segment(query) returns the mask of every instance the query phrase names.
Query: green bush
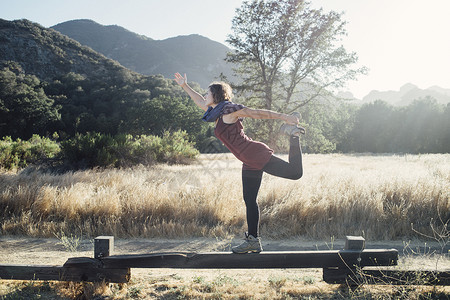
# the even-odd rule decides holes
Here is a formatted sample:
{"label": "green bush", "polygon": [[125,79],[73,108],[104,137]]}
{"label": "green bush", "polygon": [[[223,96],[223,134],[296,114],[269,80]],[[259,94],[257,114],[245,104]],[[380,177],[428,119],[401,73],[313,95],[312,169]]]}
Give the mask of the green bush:
{"label": "green bush", "polygon": [[10,137],[4,137],[0,142],[0,168],[8,170],[14,169],[23,168],[33,163],[38,163],[50,158],[54,158],[60,151],[59,145],[54,141],[48,138],[37,136],[39,135],[34,135],[27,142],[20,139],[14,140]]}
{"label": "green bush", "polygon": [[193,143],[189,142],[187,133],[184,131],[177,130],[179,131],[171,132],[165,131],[161,141],[162,145],[163,162],[174,164],[179,163],[186,163],[188,162],[199,154],[198,150],[195,148]]}
{"label": "green bush", "polygon": [[108,167],[128,167],[139,164],[150,165],[158,162],[169,163],[186,163],[195,158],[199,151],[194,148],[193,143],[189,142],[187,133],[183,131],[170,132],[166,131],[162,137],[147,135],[143,135],[135,137],[128,135],[118,135],[114,136],[96,133],[77,134],[75,137],[61,143],[62,155],[67,162],[74,167],[79,168]]}
{"label": "green bush", "polygon": [[86,134],[78,134],[74,137],[61,143],[62,156],[68,163],[77,168],[89,168],[97,166],[107,166],[115,164],[115,161],[111,154],[107,153],[116,147],[116,143],[112,136],[98,133],[88,133]]}
{"label": "green bush", "polygon": [[25,168],[31,163],[36,164],[55,157],[60,162],[66,162],[66,167],[73,168],[116,167],[128,167],[139,164],[150,165],[157,163],[184,164],[195,158],[199,152],[189,140],[186,131],[177,131],[173,132],[165,131],[162,137],[149,135],[143,135],[135,137],[131,135],[118,135],[114,136],[98,133],[77,134],[74,138],[63,141],[60,145],[53,140],[35,135],[28,142],[20,139],[14,140],[10,137],[5,137],[0,140],[0,169],[7,170]]}

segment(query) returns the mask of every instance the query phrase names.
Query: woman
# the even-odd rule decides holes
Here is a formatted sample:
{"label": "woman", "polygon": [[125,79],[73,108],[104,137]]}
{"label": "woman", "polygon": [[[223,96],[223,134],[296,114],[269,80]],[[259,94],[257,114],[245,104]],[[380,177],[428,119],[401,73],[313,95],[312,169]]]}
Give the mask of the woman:
{"label": "woman", "polygon": [[[246,206],[246,211],[248,230],[244,242],[240,245],[232,248],[233,253],[244,253],[253,252],[258,253],[262,251],[261,240],[259,236],[259,208],[257,202],[257,196],[261,183],[263,172],[280,177],[291,179],[299,179],[302,175],[302,155],[299,142],[300,133],[304,134],[304,129],[298,126],[300,114],[296,113],[289,115],[261,109],[253,109],[231,102],[232,96],[232,90],[228,84],[221,82],[215,82],[210,85],[204,97],[192,89],[187,83],[187,77],[176,73],[175,80],[179,86],[183,88],[198,107],[205,111],[203,120],[209,122],[215,122],[215,135],[237,158],[243,162],[242,174],[243,196]],[[245,117],[260,119],[279,119],[287,122],[281,126],[282,133],[289,134],[290,140],[289,161],[287,162],[273,155],[273,150],[263,143],[252,140],[245,135],[241,120]]]}

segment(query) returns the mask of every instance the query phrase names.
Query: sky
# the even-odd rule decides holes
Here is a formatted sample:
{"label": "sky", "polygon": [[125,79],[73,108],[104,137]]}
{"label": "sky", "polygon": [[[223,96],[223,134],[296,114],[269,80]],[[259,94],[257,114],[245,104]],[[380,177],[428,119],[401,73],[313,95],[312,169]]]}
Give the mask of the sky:
{"label": "sky", "polygon": [[[450,0],[311,0],[312,8],[323,8],[325,12],[332,10],[344,13],[343,20],[347,21],[347,36],[343,38],[342,45],[350,52],[356,52],[359,58],[358,65],[367,67],[370,72],[366,75],[361,75],[354,81],[349,82],[343,90],[352,92],[355,97],[362,98],[372,90],[384,91],[389,90],[399,90],[405,83],[412,83],[423,89],[436,85],[445,88],[450,89],[450,19],[448,15],[450,11]],[[231,22],[236,10],[241,4],[243,0],[61,0],[0,0],[0,18],[7,20],[26,19],[48,27],[70,20],[79,19],[91,19],[103,25],[119,25],[133,32],[159,40],[181,35],[198,34],[227,45],[225,41],[231,30]]]}

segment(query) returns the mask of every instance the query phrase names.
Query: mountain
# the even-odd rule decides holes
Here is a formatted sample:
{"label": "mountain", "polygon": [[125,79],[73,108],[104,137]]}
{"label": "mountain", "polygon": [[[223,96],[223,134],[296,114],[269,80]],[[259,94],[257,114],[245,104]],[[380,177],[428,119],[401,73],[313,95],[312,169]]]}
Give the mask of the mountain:
{"label": "mountain", "polygon": [[450,103],[450,89],[445,89],[437,86],[433,86],[429,88],[425,89],[421,89],[415,85],[410,83],[401,86],[399,91],[381,91],[373,90],[366,96],[362,99],[362,103],[368,103],[372,102],[376,100],[382,100],[392,105],[397,106],[407,106],[415,100],[423,98],[430,97],[436,99],[438,103],[445,104]]}
{"label": "mountain", "polygon": [[186,73],[190,81],[198,82],[202,87],[206,87],[210,82],[217,79],[222,73],[230,78],[232,73],[231,66],[224,61],[226,54],[230,49],[224,45],[199,35],[180,36],[163,40],[155,40],[145,36],[139,35],[117,25],[104,26],[91,20],[82,19],[69,21],[50,27],[108,57],[115,60],[124,66],[136,72],[146,75],[160,74],[172,79],[175,72]]}
{"label": "mountain", "polygon": [[10,136],[14,138],[28,139],[34,134],[48,136],[56,132],[63,138],[72,137],[79,133],[93,132],[114,135],[120,133],[128,133],[136,135],[149,134],[162,136],[167,129],[175,131],[184,129],[191,139],[201,143],[207,126],[201,119],[201,115],[194,102],[187,99],[184,91],[178,87],[174,80],[165,78],[161,75],[143,75],[125,68],[117,62],[66,36],[57,31],[26,20],[7,21],[0,19],[0,136]]}
{"label": "mountain", "polygon": [[27,20],[6,21],[0,18],[0,61],[3,65],[10,61],[14,61],[20,65],[24,73],[37,76],[39,79],[50,82],[55,78],[63,76],[70,72],[88,76],[89,77],[100,77],[109,78],[116,77],[120,74],[127,74],[127,76],[136,77],[142,76],[127,69],[115,61],[107,58],[106,57],[54,30],[43,27],[40,25]]}

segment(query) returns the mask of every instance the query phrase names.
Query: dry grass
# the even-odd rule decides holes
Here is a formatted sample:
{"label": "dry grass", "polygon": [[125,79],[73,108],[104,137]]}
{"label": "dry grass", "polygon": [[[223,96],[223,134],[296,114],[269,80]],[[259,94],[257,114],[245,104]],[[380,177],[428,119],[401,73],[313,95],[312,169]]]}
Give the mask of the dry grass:
{"label": "dry grass", "polygon": [[147,271],[142,272],[126,285],[98,283],[46,282],[23,282],[15,281],[3,282],[0,286],[0,299],[112,299],[116,300],[135,299],[272,299],[308,299],[312,300],[327,299],[341,300],[348,299],[406,299],[410,300],[421,299],[448,299],[450,287],[402,286],[394,286],[384,285],[374,286],[364,285],[354,289],[349,288],[343,285],[333,285],[327,284],[320,280],[321,270],[313,270],[301,274],[297,271],[287,270],[263,270],[252,270],[252,273],[236,270],[232,273],[219,271],[213,272],[199,270],[195,272],[189,271],[158,270],[158,272]]}
{"label": "dry grass", "polygon": [[[40,237],[53,237],[62,233],[87,237],[106,234],[118,237],[184,237],[195,236],[224,237],[245,232],[245,210],[241,194],[240,163],[229,154],[201,155],[197,163],[189,166],[176,166],[160,165],[150,168],[117,169],[73,172],[57,175],[28,170],[17,173],[0,173],[0,185],[1,233],[5,235],[22,235]],[[362,235],[371,240],[392,239],[415,235],[410,225],[420,232],[430,234],[430,222],[436,222],[437,226],[450,219],[450,154],[383,156],[334,154],[330,155],[304,155],[304,177],[296,182],[265,174],[259,197],[261,212],[261,232],[263,236],[278,237],[303,236],[313,238],[327,239],[331,236]]]}

